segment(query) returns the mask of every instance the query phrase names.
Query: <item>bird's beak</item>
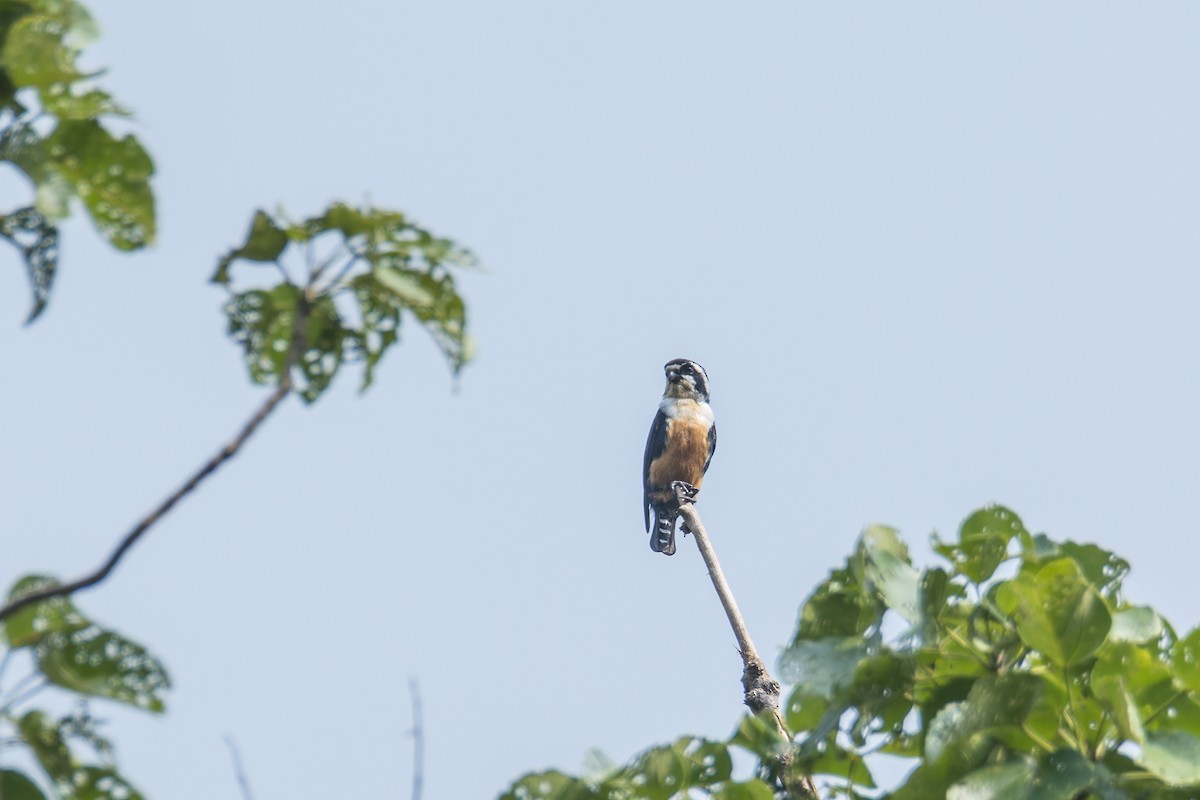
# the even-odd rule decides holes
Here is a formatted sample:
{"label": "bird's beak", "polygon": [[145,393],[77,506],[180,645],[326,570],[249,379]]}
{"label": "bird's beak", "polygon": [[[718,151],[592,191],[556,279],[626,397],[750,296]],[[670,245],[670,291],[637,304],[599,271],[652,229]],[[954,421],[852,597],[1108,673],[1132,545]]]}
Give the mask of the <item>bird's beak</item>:
{"label": "bird's beak", "polygon": [[667,378],[669,382],[676,382],[680,379],[680,374],[678,370],[667,370]]}

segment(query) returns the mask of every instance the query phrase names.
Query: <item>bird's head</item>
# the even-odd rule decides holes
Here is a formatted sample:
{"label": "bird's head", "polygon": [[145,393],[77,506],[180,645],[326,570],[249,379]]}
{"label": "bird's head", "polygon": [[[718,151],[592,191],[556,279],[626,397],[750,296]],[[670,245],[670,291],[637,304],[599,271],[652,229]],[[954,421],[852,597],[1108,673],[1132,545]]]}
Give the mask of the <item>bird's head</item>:
{"label": "bird's head", "polygon": [[695,362],[687,359],[674,359],[664,366],[667,381],[664,396],[705,402],[709,401],[709,386],[707,374],[702,366]]}

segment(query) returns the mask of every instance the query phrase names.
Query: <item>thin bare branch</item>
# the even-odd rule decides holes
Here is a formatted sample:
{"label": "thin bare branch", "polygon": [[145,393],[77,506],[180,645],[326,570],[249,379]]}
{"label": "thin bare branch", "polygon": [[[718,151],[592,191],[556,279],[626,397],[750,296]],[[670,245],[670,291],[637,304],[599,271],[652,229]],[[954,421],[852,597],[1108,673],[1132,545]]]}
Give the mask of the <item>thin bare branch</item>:
{"label": "thin bare branch", "polygon": [[241,793],[243,800],[253,800],[253,794],[243,767],[240,751],[234,739],[229,735],[225,735],[224,740],[229,750],[234,769],[235,777]]}
{"label": "thin bare branch", "polygon": [[420,800],[423,786],[423,771],[424,749],[422,713],[422,705],[418,682],[416,678],[410,678],[409,684],[412,707],[413,726],[411,732],[413,739],[413,771],[412,794],[410,800]]}
{"label": "thin bare branch", "polygon": [[[693,535],[738,644],[744,667],[742,682],[744,690],[744,702],[754,714],[770,713],[780,734],[788,740],[792,741],[792,734],[780,709],[781,686],[769,673],[757,652],[699,514],[689,498],[679,495],[679,512],[687,528]],[[780,767],[789,796],[804,800],[819,800],[819,795],[810,775],[791,776],[792,753],[788,753],[780,758]]]}
{"label": "thin bare branch", "polygon": [[303,294],[298,301],[293,328],[293,339],[279,385],[233,438],[172,494],[131,529],[121,540],[105,562],[96,570],[68,583],[45,587],[17,598],[0,608],[0,621],[35,603],[71,594],[94,586],[105,580],[139,539],[177,504],[237,453],[293,388],[292,369],[304,347],[304,328],[310,306],[309,298]]}

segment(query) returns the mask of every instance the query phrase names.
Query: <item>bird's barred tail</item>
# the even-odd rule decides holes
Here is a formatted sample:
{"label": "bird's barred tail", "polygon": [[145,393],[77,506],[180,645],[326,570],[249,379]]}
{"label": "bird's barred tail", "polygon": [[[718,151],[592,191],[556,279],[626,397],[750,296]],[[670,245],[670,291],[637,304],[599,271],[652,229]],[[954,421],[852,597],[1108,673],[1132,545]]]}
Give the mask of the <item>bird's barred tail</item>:
{"label": "bird's barred tail", "polygon": [[662,553],[669,556],[676,553],[675,532],[676,515],[669,512],[661,512],[655,509],[655,523],[650,536],[650,546],[653,551]]}

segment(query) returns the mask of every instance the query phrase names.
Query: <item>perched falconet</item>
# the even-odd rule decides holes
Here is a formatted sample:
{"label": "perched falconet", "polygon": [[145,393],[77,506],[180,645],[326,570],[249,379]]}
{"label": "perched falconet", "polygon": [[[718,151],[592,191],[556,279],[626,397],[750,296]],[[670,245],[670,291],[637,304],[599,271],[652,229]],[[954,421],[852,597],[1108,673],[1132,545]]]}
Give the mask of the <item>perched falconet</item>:
{"label": "perched falconet", "polygon": [[[713,413],[709,404],[709,385],[706,371],[697,363],[687,359],[675,359],[665,365],[666,387],[647,440],[643,468],[645,522],[652,550],[668,555],[676,553],[675,526],[679,510],[677,488],[693,499],[700,488],[716,446],[716,431]],[[651,527],[651,512],[655,519]]]}

